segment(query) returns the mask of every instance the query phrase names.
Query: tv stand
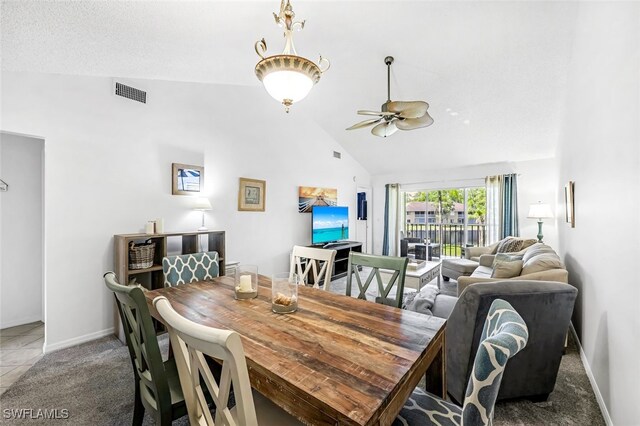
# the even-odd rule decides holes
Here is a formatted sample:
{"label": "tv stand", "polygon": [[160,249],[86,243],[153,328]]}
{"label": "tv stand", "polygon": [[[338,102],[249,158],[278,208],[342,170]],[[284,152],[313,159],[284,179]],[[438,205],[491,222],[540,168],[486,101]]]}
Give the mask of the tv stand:
{"label": "tv stand", "polygon": [[360,253],[362,252],[362,243],[353,241],[337,241],[339,242],[329,243],[322,246],[308,246],[310,247],[331,250],[336,250],[336,254],[334,262],[331,280],[334,280],[346,276],[348,272],[348,263],[349,253],[352,251]]}

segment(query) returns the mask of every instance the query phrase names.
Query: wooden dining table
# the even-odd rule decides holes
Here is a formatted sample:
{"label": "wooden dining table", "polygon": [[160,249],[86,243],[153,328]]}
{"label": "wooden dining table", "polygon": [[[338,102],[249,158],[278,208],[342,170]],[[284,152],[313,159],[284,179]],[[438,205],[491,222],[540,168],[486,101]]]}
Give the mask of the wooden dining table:
{"label": "wooden dining table", "polygon": [[427,390],[440,396],[446,396],[446,383],[444,357],[445,320],[438,318],[300,285],[297,311],[289,314],[278,314],[271,311],[271,279],[259,275],[258,297],[254,299],[238,300],[234,299],[234,278],[222,276],[211,280],[145,292],[152,316],[161,320],[151,301],[158,296],[165,296],[179,314],[197,323],[216,328],[235,330],[241,337],[252,387],[307,425],[390,425],[422,377],[426,375]]}

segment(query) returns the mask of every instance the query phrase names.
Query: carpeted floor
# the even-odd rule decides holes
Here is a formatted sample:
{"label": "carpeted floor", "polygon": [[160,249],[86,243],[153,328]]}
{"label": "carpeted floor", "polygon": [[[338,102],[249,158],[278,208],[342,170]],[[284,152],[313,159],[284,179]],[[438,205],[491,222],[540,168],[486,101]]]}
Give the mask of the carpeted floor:
{"label": "carpeted floor", "polygon": [[[55,424],[90,425],[126,425],[131,423],[134,390],[132,368],[127,348],[114,337],[106,337],[98,340],[47,355],[30,369],[0,397],[0,410],[3,414],[1,424],[45,424],[44,420],[7,420],[4,416],[7,409],[68,409],[69,416],[67,420],[57,420]],[[568,353],[563,357],[555,390],[547,402],[535,403],[526,400],[497,403],[494,425],[605,425],[575,344],[571,338]],[[443,283],[443,291],[449,293],[454,292],[455,282]],[[332,291],[344,292],[344,284],[338,281],[332,284]],[[166,335],[160,337],[161,349],[165,354],[168,340]],[[177,425],[189,424],[184,417]],[[148,416],[144,424],[154,424]]]}

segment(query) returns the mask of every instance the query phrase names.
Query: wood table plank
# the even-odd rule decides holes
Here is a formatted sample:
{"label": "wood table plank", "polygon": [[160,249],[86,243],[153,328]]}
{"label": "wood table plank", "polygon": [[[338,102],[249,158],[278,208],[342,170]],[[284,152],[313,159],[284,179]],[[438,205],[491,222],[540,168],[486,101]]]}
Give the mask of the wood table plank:
{"label": "wood table plank", "polygon": [[147,301],[153,317],[160,318],[152,303],[153,298],[163,295],[167,297],[176,311],[190,320],[211,327],[234,330],[240,334],[243,343],[252,386],[307,424],[320,425],[387,425],[391,423],[420,379],[433,363],[434,381],[441,385],[441,392],[445,392],[443,371],[444,331],[445,320],[303,286],[299,288],[298,310],[292,314],[276,314],[271,311],[271,285],[269,277],[259,276],[258,298],[238,301],[234,297],[234,280],[230,277],[220,277],[213,280],[146,292]]}

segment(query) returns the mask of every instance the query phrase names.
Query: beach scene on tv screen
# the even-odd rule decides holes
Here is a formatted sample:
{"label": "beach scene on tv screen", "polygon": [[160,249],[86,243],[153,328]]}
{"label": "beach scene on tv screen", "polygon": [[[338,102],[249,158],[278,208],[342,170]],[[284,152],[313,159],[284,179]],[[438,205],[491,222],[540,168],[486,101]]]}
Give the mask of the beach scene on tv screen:
{"label": "beach scene on tv screen", "polygon": [[348,218],[348,207],[315,207],[313,213],[313,232],[312,241],[314,244],[347,239],[349,237]]}

